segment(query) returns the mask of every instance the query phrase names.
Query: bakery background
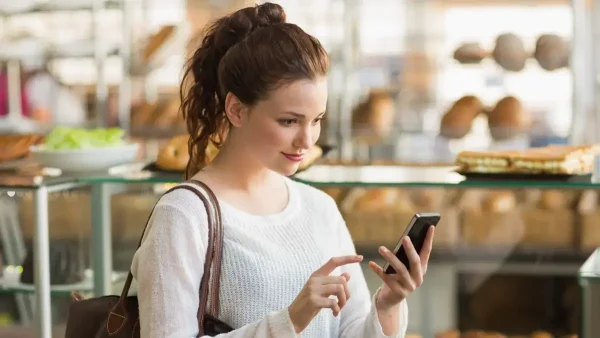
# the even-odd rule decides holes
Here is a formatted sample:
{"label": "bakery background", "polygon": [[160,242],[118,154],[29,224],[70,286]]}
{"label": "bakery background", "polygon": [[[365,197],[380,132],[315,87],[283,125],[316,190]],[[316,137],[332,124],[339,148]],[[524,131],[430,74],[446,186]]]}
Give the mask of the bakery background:
{"label": "bakery background", "polygon": [[[314,182],[338,201],[359,251],[374,258],[377,244],[392,245],[414,212],[438,210],[442,215],[427,283],[410,300],[409,332],[415,337],[468,337],[564,337],[577,334],[581,337],[597,337],[585,330],[596,313],[584,304],[600,304],[597,293],[581,291],[577,270],[600,243],[598,197],[595,184],[539,183],[459,185],[440,182],[438,169],[452,164],[462,151],[522,150],[552,144],[594,144],[598,142],[597,73],[597,1],[535,0],[281,0],[289,19],[320,39],[332,57],[328,114],[321,139],[299,177]],[[60,175],[49,169],[40,169],[38,153],[30,153],[29,146],[43,144],[45,137],[58,127],[121,128],[127,141],[141,145],[135,151],[135,172],[116,177],[84,177],[85,186],[48,196],[53,336],[61,336],[70,290],[93,291],[93,247],[99,233],[91,229],[98,219],[95,189],[100,183],[106,209],[100,222],[110,229],[114,292],[119,291],[123,271],[127,270],[143,225],[160,192],[179,179],[185,159],[185,126],[179,114],[178,82],[185,56],[198,42],[192,37],[211,19],[255,2],[244,0],[180,0],[167,2],[156,0],[0,0],[0,227],[2,274],[0,281],[0,336],[36,336],[33,250],[36,213],[33,193],[10,189],[34,177]],[[365,269],[372,292],[378,286],[377,278]],[[344,184],[324,184],[321,176],[338,178]],[[406,188],[404,181],[435,182]],[[405,167],[418,168],[405,176]]]}

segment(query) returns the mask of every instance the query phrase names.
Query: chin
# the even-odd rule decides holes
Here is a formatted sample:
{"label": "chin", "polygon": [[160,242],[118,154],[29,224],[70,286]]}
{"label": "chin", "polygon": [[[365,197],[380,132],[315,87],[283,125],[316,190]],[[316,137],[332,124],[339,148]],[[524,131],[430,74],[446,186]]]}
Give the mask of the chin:
{"label": "chin", "polygon": [[286,176],[290,176],[296,173],[298,170],[299,165],[295,164],[297,165],[277,166],[276,168],[272,168],[272,170],[282,175]]}

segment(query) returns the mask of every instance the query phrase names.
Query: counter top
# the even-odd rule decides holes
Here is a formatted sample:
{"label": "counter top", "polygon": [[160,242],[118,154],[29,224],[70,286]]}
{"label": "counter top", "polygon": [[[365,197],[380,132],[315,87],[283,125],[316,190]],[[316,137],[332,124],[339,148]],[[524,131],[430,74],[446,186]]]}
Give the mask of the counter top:
{"label": "counter top", "polygon": [[[527,180],[507,179],[483,179],[471,180],[456,172],[454,167],[427,167],[389,166],[357,166],[315,165],[307,170],[294,175],[292,179],[317,187],[353,187],[357,186],[370,187],[419,187],[492,188],[542,188],[565,189],[593,189],[600,188],[600,178],[592,176],[584,180],[565,180],[551,179],[547,176]],[[126,184],[147,183],[177,183],[183,181],[183,173],[165,173],[142,170],[144,164],[133,164],[117,168],[106,173],[78,175],[40,176],[4,173],[0,171],[0,189],[8,189],[12,187],[36,188],[42,185],[51,185],[72,182],[88,184],[105,183],[122,183]]]}

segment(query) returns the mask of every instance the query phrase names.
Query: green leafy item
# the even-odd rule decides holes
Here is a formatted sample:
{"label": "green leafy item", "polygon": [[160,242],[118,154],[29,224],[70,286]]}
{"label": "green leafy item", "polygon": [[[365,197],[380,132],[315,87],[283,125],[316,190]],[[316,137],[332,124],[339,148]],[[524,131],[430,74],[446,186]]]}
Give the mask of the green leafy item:
{"label": "green leafy item", "polygon": [[123,140],[124,130],[120,128],[101,128],[88,130],[79,128],[75,128],[57,127],[46,137],[45,148],[50,150],[69,149],[80,149],[97,148],[119,146],[127,143]]}

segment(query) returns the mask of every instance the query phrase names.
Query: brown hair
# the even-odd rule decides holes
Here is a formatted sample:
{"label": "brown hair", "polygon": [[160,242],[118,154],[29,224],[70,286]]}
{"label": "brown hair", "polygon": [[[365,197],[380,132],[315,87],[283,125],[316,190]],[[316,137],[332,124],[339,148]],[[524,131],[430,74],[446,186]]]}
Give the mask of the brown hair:
{"label": "brown hair", "polygon": [[202,168],[206,160],[206,149],[210,141],[219,147],[229,129],[229,124],[224,109],[224,104],[227,93],[232,92],[243,104],[252,105],[268,96],[269,92],[297,80],[312,79],[326,75],[329,67],[329,61],[327,53],[318,40],[305,32],[297,26],[286,22],[286,16],[282,6],[271,3],[244,8],[220,19],[209,26],[200,46],[187,63],[181,86],[182,113],[186,121],[190,138],[188,150],[191,157],[186,172],[186,177],[191,177]]}

